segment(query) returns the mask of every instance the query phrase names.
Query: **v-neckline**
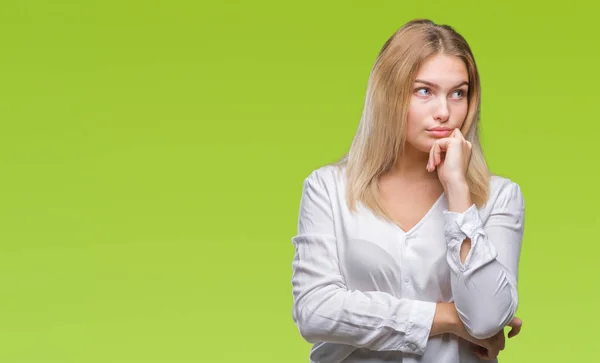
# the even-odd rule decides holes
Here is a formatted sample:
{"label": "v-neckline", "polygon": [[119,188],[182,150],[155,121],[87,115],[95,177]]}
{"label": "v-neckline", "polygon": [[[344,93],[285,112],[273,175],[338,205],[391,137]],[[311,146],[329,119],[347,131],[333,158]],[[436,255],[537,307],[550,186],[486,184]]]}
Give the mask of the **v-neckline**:
{"label": "v-neckline", "polygon": [[403,231],[405,230],[400,226],[398,222],[395,221],[391,223],[398,230],[405,236],[409,236],[410,235],[422,225],[442,200],[445,196],[445,192],[442,192],[435,202],[433,203],[429,209],[421,219],[411,228],[407,231]]}

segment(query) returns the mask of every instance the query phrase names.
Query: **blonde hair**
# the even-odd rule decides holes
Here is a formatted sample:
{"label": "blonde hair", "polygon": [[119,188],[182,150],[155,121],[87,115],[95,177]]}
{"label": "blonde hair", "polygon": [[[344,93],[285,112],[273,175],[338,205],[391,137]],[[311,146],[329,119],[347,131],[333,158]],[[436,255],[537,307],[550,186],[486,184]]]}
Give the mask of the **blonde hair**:
{"label": "blonde hair", "polygon": [[356,211],[356,203],[361,202],[376,214],[393,222],[393,219],[380,204],[378,190],[379,178],[395,166],[404,148],[408,106],[411,98],[413,83],[420,65],[426,60],[437,54],[444,54],[458,57],[464,61],[469,76],[468,111],[460,132],[472,143],[472,154],[467,173],[467,181],[473,201],[479,208],[488,200],[490,173],[486,164],[479,140],[478,129],[480,106],[480,80],[474,57],[466,40],[451,27],[447,25],[438,25],[427,19],[417,19],[407,23],[395,32],[384,44],[376,60],[369,77],[364,108],[358,128],[348,153],[332,165],[346,167],[347,187],[347,202],[350,210]]}

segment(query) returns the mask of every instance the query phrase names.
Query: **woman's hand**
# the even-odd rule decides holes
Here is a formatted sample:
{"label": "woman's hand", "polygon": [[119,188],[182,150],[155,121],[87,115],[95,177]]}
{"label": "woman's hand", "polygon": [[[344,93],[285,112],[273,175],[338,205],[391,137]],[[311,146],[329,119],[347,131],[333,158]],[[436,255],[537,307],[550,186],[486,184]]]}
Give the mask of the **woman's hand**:
{"label": "woman's hand", "polygon": [[[484,360],[492,360],[496,358],[500,351],[504,349],[505,345],[505,341],[504,330],[501,330],[495,335],[487,339],[477,341],[477,339],[470,339],[472,351],[480,358]],[[519,334],[522,326],[522,320],[516,317],[507,325],[511,327],[511,329],[508,334],[508,338],[511,338]]]}
{"label": "woman's hand", "polygon": [[430,151],[427,167],[428,172],[432,172],[437,169],[438,177],[444,186],[453,183],[464,183],[466,179],[466,173],[470,162],[471,154],[471,143],[466,140],[458,128],[456,128],[449,137],[440,139],[435,141]]}
{"label": "woman's hand", "polygon": [[471,346],[472,350],[480,359],[487,360],[492,360],[496,358],[501,350],[504,350],[505,346],[505,340],[504,331],[502,330],[496,334],[489,338],[481,340],[473,339],[471,342]]}
{"label": "woman's hand", "polygon": [[[496,335],[486,339],[478,339],[471,336],[460,319],[454,303],[438,303],[436,307],[436,313],[433,326],[436,330],[430,335],[436,335],[442,333],[450,333],[461,338],[466,340],[471,343],[471,347],[474,353],[481,359],[488,360],[496,358],[500,351],[504,349],[505,343],[504,329],[500,330]],[[511,338],[519,334],[522,326],[522,320],[515,316],[508,325],[511,329],[508,334],[508,337]]]}

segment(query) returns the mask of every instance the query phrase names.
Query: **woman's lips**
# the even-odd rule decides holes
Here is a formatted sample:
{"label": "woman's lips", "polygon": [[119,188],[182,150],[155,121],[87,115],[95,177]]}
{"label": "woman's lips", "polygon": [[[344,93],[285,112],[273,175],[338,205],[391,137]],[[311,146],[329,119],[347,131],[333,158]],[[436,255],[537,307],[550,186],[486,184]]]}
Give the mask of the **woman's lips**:
{"label": "woman's lips", "polygon": [[432,136],[438,138],[442,138],[447,137],[451,134],[452,130],[434,129],[432,130],[427,130],[428,133]]}

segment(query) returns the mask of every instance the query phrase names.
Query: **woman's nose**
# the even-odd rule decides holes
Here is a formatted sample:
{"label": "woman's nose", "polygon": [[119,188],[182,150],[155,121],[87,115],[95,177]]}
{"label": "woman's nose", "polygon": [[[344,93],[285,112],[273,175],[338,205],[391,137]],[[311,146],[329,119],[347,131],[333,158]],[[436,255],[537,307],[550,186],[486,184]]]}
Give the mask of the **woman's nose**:
{"label": "woman's nose", "polygon": [[449,109],[446,101],[442,99],[438,104],[435,110],[434,117],[436,121],[444,122],[448,121],[449,117]]}

